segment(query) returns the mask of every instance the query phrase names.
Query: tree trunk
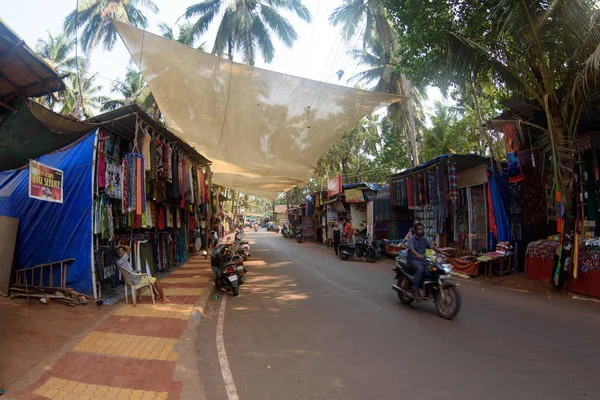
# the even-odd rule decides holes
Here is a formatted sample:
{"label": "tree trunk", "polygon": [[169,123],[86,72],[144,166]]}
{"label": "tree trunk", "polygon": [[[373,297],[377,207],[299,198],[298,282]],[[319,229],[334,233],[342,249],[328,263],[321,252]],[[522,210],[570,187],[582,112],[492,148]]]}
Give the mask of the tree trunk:
{"label": "tree trunk", "polygon": [[409,134],[411,146],[413,161],[413,167],[419,165],[419,159],[418,155],[416,142],[417,130],[415,120],[414,109],[412,99],[409,94],[408,80],[402,74],[401,79],[401,84],[403,89],[404,95],[410,98],[406,99],[410,121],[410,125]]}

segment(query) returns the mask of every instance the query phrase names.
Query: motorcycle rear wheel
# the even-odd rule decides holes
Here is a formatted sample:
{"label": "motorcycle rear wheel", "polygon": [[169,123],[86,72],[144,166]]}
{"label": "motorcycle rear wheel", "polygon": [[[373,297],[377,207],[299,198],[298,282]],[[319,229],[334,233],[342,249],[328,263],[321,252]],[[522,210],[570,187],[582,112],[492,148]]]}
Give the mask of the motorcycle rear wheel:
{"label": "motorcycle rear wheel", "polygon": [[377,257],[375,250],[371,248],[368,248],[366,251],[365,257],[368,262],[373,263],[376,261],[376,257]]}
{"label": "motorcycle rear wheel", "polygon": [[239,294],[240,289],[239,286],[237,287],[232,287],[232,295],[235,297],[237,297]]}
{"label": "motorcycle rear wheel", "polygon": [[340,259],[345,261],[349,259],[349,255],[341,251],[340,250],[339,255]]}
{"label": "motorcycle rear wheel", "polygon": [[[461,296],[459,291],[456,286],[448,286],[440,289],[436,295],[435,301],[436,305],[436,310],[439,317],[446,319],[451,320],[456,317],[460,309],[461,305]],[[442,290],[444,293],[444,300],[442,300]]]}
{"label": "motorcycle rear wheel", "polygon": [[[415,299],[409,296],[404,292],[400,291],[397,292],[397,293],[400,300],[403,304],[410,305],[414,300]],[[398,287],[399,287],[404,290],[408,290],[410,288],[411,282],[406,278],[404,277],[400,277],[402,278],[399,278],[397,283]]]}

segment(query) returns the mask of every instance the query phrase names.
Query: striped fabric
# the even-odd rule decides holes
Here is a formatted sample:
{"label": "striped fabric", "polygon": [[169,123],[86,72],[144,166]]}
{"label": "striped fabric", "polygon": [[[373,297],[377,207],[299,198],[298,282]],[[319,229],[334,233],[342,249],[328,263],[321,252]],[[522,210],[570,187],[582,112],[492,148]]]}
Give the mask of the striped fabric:
{"label": "striped fabric", "polygon": [[451,200],[455,202],[458,198],[458,187],[457,178],[456,165],[454,162],[450,161],[448,163],[448,168],[449,186],[450,196]]}

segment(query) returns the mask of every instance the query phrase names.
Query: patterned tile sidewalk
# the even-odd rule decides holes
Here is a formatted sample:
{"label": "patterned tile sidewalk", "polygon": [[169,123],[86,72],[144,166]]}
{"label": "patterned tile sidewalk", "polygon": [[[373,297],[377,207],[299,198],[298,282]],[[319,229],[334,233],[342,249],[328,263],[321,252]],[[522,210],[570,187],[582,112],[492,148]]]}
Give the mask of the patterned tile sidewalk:
{"label": "patterned tile sidewalk", "polygon": [[162,280],[166,296],[173,302],[153,305],[149,293],[145,292],[135,308],[132,304],[121,304],[91,332],[45,371],[37,381],[24,391],[15,394],[13,398],[18,400],[49,399],[57,400],[80,399],[139,399],[143,400],[160,399],[180,399],[185,382],[174,378],[179,356],[176,350],[188,325],[188,319],[198,303],[207,302],[212,290],[210,260],[196,256]]}

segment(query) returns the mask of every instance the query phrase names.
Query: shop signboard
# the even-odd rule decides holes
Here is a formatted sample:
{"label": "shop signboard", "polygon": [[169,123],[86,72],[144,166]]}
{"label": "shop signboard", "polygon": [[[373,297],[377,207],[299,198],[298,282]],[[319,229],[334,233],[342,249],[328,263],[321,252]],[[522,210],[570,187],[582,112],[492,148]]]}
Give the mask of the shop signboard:
{"label": "shop signboard", "polygon": [[328,198],[330,198],[333,196],[342,192],[342,177],[343,176],[339,175],[337,177],[333,179],[328,182]]}
{"label": "shop signboard", "polygon": [[374,201],[373,203],[372,201],[367,203],[367,235],[372,238],[373,238],[374,230]]}
{"label": "shop signboard", "polygon": [[40,200],[59,203],[63,203],[63,171],[40,163],[34,160],[30,160],[29,169],[29,197]]}
{"label": "shop signboard", "polygon": [[338,216],[337,212],[333,206],[331,205],[327,205],[327,222],[332,223],[333,223],[337,222]]}
{"label": "shop signboard", "polygon": [[358,189],[349,189],[344,191],[344,193],[345,199],[347,203],[351,203],[364,202],[364,198],[362,190]]}

